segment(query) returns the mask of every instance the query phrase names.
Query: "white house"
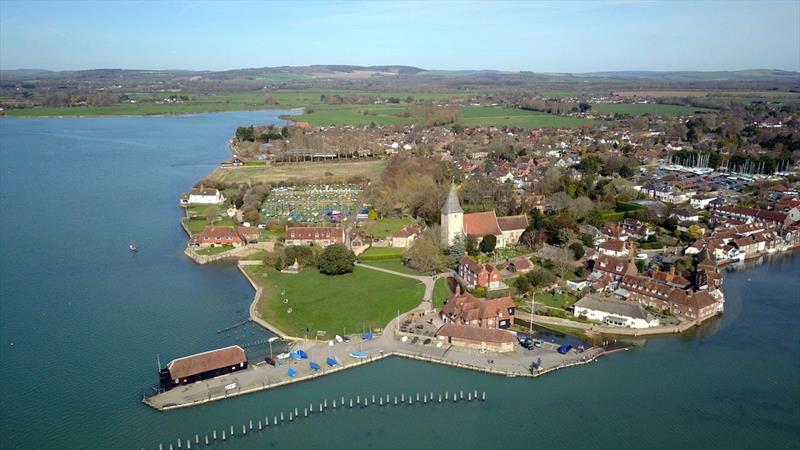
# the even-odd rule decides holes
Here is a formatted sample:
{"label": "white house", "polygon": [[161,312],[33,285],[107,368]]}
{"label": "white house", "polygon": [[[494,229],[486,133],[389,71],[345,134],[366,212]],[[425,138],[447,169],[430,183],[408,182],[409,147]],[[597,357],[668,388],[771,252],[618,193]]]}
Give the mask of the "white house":
{"label": "white house", "polygon": [[615,326],[633,328],[647,328],[659,325],[659,321],[647,312],[640,304],[626,301],[606,298],[598,294],[591,294],[584,297],[574,304],[574,316],[590,320],[599,321],[608,326]]}
{"label": "white house", "polygon": [[182,194],[180,202],[182,205],[203,204],[221,204],[226,200],[219,190],[215,188],[206,188],[202,185],[198,188],[194,188],[189,192]]}

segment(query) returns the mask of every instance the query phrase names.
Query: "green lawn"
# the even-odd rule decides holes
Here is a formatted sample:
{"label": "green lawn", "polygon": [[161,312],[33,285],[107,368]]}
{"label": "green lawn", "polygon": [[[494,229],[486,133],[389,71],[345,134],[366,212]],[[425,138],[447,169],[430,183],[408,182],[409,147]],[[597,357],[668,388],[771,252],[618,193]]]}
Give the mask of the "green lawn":
{"label": "green lawn", "polygon": [[370,220],[365,223],[365,232],[373,237],[390,237],[397,233],[403,226],[415,223],[414,219],[402,217],[404,218],[383,218],[376,221]]}
{"label": "green lawn", "polygon": [[614,113],[625,114],[633,116],[639,116],[645,114],[667,116],[679,116],[696,114],[698,111],[703,112],[714,111],[710,109],[687,106],[659,104],[651,103],[648,104],[637,103],[633,104],[592,104],[592,111],[606,113]]}
{"label": "green lawn", "polygon": [[[190,219],[185,219],[184,222],[187,226],[192,234],[195,234],[200,232],[208,226],[208,221],[204,218],[194,218]],[[232,218],[226,217],[215,222],[214,226],[234,226],[235,224]]]}
{"label": "green lawn", "polygon": [[449,289],[447,285],[446,278],[441,278],[436,280],[433,293],[433,308],[440,308],[444,303],[452,294]]}
{"label": "green lawn", "polygon": [[509,108],[474,106],[462,107],[463,124],[467,126],[505,126],[525,128],[570,128],[601,123],[602,122],[587,119],[554,115],[538,112]]}
{"label": "green lawn", "polygon": [[233,245],[225,245],[210,247],[208,247],[196,250],[199,255],[209,256],[218,254],[233,249]]}
{"label": "green lawn", "polygon": [[551,292],[544,294],[540,294],[535,296],[535,302],[538,303],[553,307],[564,308],[576,302],[577,298],[569,294],[558,294],[554,297]]}
{"label": "green lawn", "polygon": [[359,256],[366,262],[371,258],[380,259],[388,259],[401,258],[403,255],[406,249],[401,247],[370,247]]}
{"label": "green lawn", "polygon": [[392,258],[394,259],[372,260],[366,260],[362,263],[372,266],[395,271],[398,272],[411,275],[426,275],[424,274],[404,265],[402,259],[398,258]]}
{"label": "green lawn", "polygon": [[372,123],[379,125],[410,124],[418,120],[414,116],[402,117],[406,107],[355,107],[348,105],[349,106],[337,109],[323,110],[317,110],[310,114],[304,114],[296,116],[297,120],[308,122],[312,126],[345,125],[368,125]]}
{"label": "green lawn", "polygon": [[[359,333],[365,328],[383,327],[400,312],[408,311],[419,303],[424,291],[423,285],[415,280],[357,267],[353,273],[334,277],[325,275],[312,268],[304,268],[300,274],[285,274],[263,266],[250,266],[245,269],[255,282],[264,287],[264,293],[256,306],[261,317],[289,334],[303,336],[306,328],[311,329],[310,336],[317,330],[327,331],[327,337],[344,333]],[[283,299],[288,299],[288,303],[284,303]]]}

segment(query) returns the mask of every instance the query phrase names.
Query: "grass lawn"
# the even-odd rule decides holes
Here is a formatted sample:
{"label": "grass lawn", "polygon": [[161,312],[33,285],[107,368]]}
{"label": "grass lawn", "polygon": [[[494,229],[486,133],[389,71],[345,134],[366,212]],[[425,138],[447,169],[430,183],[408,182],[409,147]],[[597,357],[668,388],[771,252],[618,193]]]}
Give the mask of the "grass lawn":
{"label": "grass lawn", "polygon": [[368,125],[372,123],[379,125],[412,124],[419,120],[413,116],[403,117],[406,107],[363,107],[352,105],[342,108],[326,110],[318,110],[310,114],[304,114],[297,116],[297,120],[308,122],[312,126],[347,125]]}
{"label": "grass lawn", "polygon": [[[184,222],[187,226],[192,234],[195,234],[200,232],[208,226],[208,221],[204,218],[194,218],[190,219],[185,219]],[[234,226],[235,224],[232,218],[225,217],[225,218],[217,220],[214,224],[216,226]]]}
{"label": "grass lawn", "polygon": [[636,103],[634,104],[592,104],[592,111],[607,113],[614,113],[625,114],[633,116],[639,116],[645,114],[667,116],[675,116],[692,115],[698,112],[707,112],[714,111],[710,109],[687,106],[649,103],[648,104]]}
{"label": "grass lawn", "polygon": [[551,292],[544,294],[540,294],[535,296],[535,302],[538,303],[553,307],[564,308],[576,302],[577,298],[569,294],[558,294],[554,297]]}
{"label": "grass lawn", "polygon": [[302,180],[319,184],[336,184],[345,182],[351,176],[361,176],[375,180],[381,174],[386,162],[382,160],[362,160],[356,161],[291,164],[270,166],[218,167],[206,178],[209,180],[243,184],[263,182],[274,182],[292,180]]}
{"label": "grass lawn", "polygon": [[194,205],[186,207],[189,217],[204,217],[203,215],[206,209],[212,206],[219,208],[222,208],[218,205]]}
{"label": "grass lawn", "polygon": [[233,249],[233,245],[229,245],[225,245],[210,247],[208,247],[196,250],[197,254],[206,256],[215,255]]}
{"label": "grass lawn", "polygon": [[[306,328],[311,329],[310,336],[317,330],[327,331],[327,337],[344,333],[360,333],[364,327],[370,329],[384,326],[400,312],[408,311],[420,302],[424,291],[423,285],[415,280],[357,267],[353,273],[333,277],[321,274],[314,268],[304,268],[300,274],[284,274],[263,266],[250,266],[245,269],[255,282],[265,289],[256,307],[261,317],[289,334],[302,336]],[[282,301],[288,297],[288,304]]]}
{"label": "grass lawn", "polygon": [[363,261],[363,263],[372,266],[395,271],[398,272],[411,275],[424,275],[424,274],[404,265],[402,259],[398,258],[393,259],[375,260],[372,261],[368,260]]}
{"label": "grass lawn", "polygon": [[441,278],[436,280],[434,287],[433,296],[433,308],[440,308],[444,303],[452,294],[447,284],[446,278]]}
{"label": "grass lawn", "polygon": [[404,218],[383,218],[375,221],[371,220],[367,221],[365,227],[366,233],[373,237],[390,237],[397,233],[403,226],[415,223],[414,219],[402,217]]}

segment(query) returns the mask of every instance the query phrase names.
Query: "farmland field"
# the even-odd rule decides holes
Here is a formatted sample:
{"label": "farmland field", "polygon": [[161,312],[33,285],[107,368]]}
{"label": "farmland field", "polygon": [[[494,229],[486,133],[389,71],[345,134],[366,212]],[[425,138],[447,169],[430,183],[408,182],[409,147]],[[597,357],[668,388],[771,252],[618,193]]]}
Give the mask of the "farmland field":
{"label": "farmland field", "polygon": [[615,113],[636,116],[647,114],[665,116],[673,116],[692,115],[698,112],[704,112],[713,111],[709,109],[687,106],[659,104],[654,103],[642,104],[644,103],[624,104],[607,104],[599,103],[597,104],[592,104],[592,111],[607,113]]}
{"label": "farmland field", "polygon": [[321,184],[336,184],[345,182],[347,178],[354,176],[361,176],[375,180],[381,173],[385,165],[385,160],[361,160],[355,161],[292,164],[258,167],[251,166],[239,167],[220,167],[214,170],[206,179],[213,181],[221,181],[229,183],[264,183],[284,181],[300,181]]}
{"label": "farmland field", "polygon": [[493,107],[471,106],[462,108],[463,124],[467,126],[506,126],[526,128],[569,128],[595,124],[600,122],[587,119],[559,116],[543,113],[518,109]]}

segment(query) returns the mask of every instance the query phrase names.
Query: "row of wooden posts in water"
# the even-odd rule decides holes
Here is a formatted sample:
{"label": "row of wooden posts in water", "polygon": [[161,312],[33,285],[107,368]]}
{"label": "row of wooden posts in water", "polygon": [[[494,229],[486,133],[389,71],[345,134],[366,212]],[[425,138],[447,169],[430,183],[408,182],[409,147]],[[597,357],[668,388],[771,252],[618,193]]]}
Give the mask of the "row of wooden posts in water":
{"label": "row of wooden posts in water", "polygon": [[[341,397],[339,403],[333,399],[329,408],[327,398],[319,403],[316,412],[314,403],[310,403],[307,407],[303,407],[302,417],[306,418],[315,413],[320,414],[329,409],[358,407],[363,408],[371,405],[384,406],[391,406],[421,404],[431,404],[451,402],[451,396],[449,391],[434,396],[433,392],[425,394],[416,393],[416,402],[412,395],[394,395],[393,399],[389,394],[378,396],[357,396],[346,401],[345,396]],[[202,440],[199,434],[195,434],[194,441],[190,439],[178,439],[176,444],[170,443],[166,448],[163,443],[158,446],[159,450],[191,449],[193,444],[197,446],[208,446],[217,441],[225,441],[236,436],[245,436],[250,432],[256,431],[260,432],[275,426],[301,418],[301,409],[296,407],[287,414],[282,411],[278,414],[273,415],[271,424],[269,415],[256,421],[252,420],[241,426],[241,433],[237,435],[235,427],[231,425],[228,429],[223,428],[219,433],[215,428],[210,435],[206,434]],[[452,404],[461,401],[485,401],[487,396],[485,390],[479,395],[477,390],[467,393],[465,398],[464,390],[452,393]]]}

